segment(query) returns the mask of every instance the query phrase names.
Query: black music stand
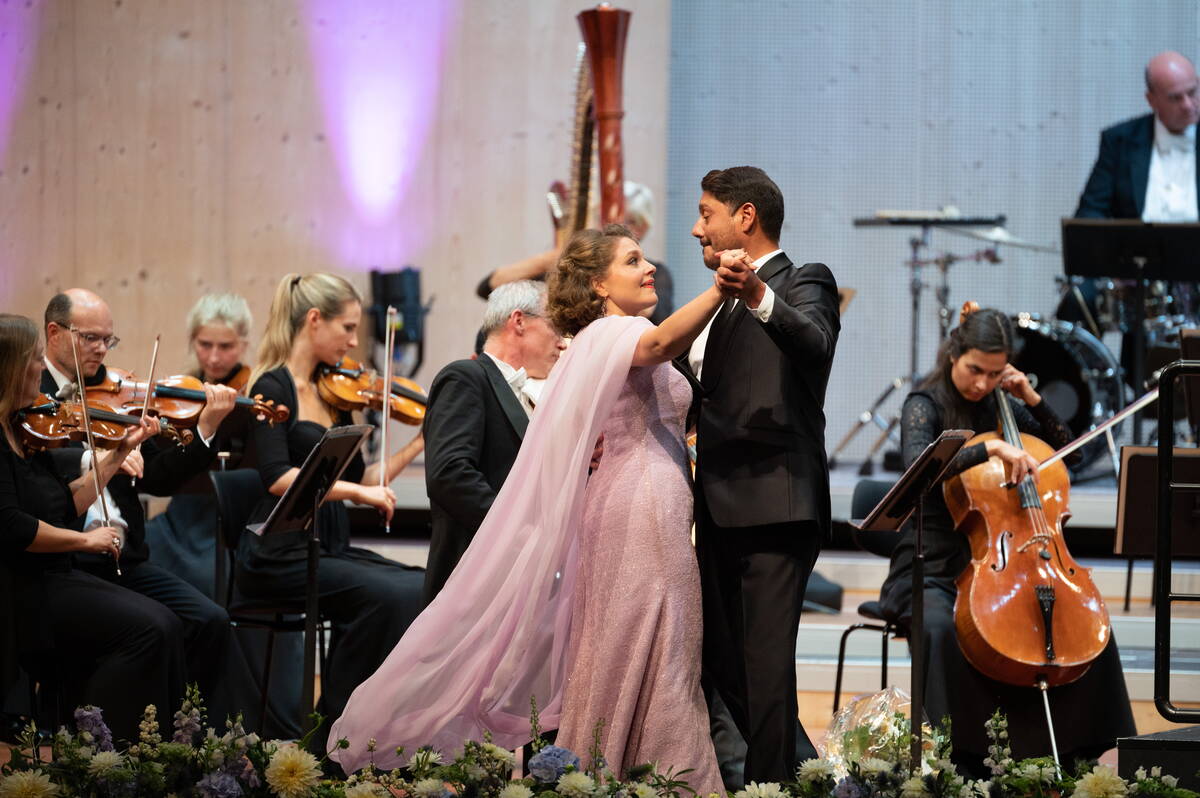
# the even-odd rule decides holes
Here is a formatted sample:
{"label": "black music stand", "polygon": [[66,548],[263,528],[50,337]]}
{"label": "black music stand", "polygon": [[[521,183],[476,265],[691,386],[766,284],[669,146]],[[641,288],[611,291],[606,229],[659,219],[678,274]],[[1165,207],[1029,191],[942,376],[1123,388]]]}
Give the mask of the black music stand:
{"label": "black music stand", "polygon": [[[1131,344],[1134,348],[1131,378],[1136,395],[1145,388],[1145,285],[1147,280],[1170,280],[1194,282],[1200,271],[1200,223],[1149,223],[1136,219],[1086,219],[1064,218],[1062,224],[1064,270],[1067,275],[1095,278],[1102,277],[1135,280],[1134,315]],[[1133,417],[1133,442],[1141,444],[1141,415]]]}
{"label": "black music stand", "polygon": [[916,518],[912,572],[912,615],[909,633],[909,643],[911,652],[910,717],[912,737],[911,765],[918,774],[921,766],[922,728],[924,689],[923,676],[925,655],[923,638],[924,586],[923,512],[924,497],[943,480],[944,473],[959,450],[975,433],[970,430],[944,430],[937,440],[929,444],[863,521],[851,524],[861,531],[899,531],[915,512]]}
{"label": "black music stand", "polygon": [[[1148,508],[1130,497],[1149,497],[1156,488],[1158,476],[1158,448],[1149,446],[1122,446],[1121,451],[1121,465],[1118,495],[1115,553],[1131,558],[1152,558],[1156,557],[1158,515],[1157,506],[1153,504]],[[1173,532],[1172,558],[1200,558],[1200,537],[1196,532],[1200,525],[1200,496],[1179,492],[1173,494],[1172,528]],[[1190,447],[1173,447],[1173,476],[1176,481],[1200,485],[1200,450]],[[1131,508],[1129,501],[1136,502]]]}
{"label": "black music stand", "polygon": [[[299,472],[264,523],[247,527],[254,533],[260,535],[307,531],[307,585],[305,606],[304,653],[304,681],[301,700],[305,712],[310,713],[314,707],[315,640],[319,608],[317,583],[320,541],[318,525],[319,509],[332,485],[338,480],[350,461],[375,428],[367,425],[333,427],[326,431],[320,442],[311,450]],[[311,729],[306,721],[303,731],[306,735]]]}

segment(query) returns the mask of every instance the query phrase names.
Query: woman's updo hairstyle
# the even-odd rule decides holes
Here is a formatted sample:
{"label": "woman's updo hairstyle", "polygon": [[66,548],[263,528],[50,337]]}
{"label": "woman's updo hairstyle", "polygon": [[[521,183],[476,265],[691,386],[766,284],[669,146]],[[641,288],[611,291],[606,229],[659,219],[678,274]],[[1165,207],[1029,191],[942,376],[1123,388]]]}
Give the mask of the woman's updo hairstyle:
{"label": "woman's updo hairstyle", "polygon": [[605,300],[595,292],[594,282],[603,279],[608,272],[618,243],[623,238],[636,240],[630,231],[622,225],[610,224],[601,230],[587,229],[574,233],[564,247],[548,285],[547,313],[552,324],[563,336],[572,337],[589,324],[605,315]]}
{"label": "woman's updo hairstyle", "polygon": [[1015,354],[1015,332],[1011,321],[1007,315],[996,309],[979,309],[978,304],[972,301],[963,304],[959,319],[959,325],[950,332],[938,351],[936,365],[918,388],[936,396],[948,415],[944,423],[954,426],[969,426],[969,418],[964,399],[954,386],[951,374],[954,361],[971,349],[989,354],[1003,352],[1010,362]]}
{"label": "woman's updo hairstyle", "polygon": [[1014,353],[1015,332],[1009,317],[997,309],[982,309],[973,301],[967,301],[960,310],[959,325],[951,331],[939,352],[938,364],[948,375],[954,361],[971,348],[988,354],[1002,352],[1011,360]]}
{"label": "woman's updo hairstyle", "polygon": [[361,298],[352,285],[342,277],[326,273],[303,275],[294,273],[284,276],[277,286],[272,302],[264,335],[259,347],[257,363],[246,386],[251,388],[263,373],[283,365],[289,356],[294,339],[304,324],[309,310],[316,308],[324,319],[331,319],[343,313],[347,304],[353,302],[361,304]]}

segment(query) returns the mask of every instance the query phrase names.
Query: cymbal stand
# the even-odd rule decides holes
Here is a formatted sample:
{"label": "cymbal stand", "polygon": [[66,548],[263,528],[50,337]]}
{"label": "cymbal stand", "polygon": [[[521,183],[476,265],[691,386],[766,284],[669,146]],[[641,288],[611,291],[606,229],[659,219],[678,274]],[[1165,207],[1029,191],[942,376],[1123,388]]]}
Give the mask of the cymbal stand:
{"label": "cymbal stand", "polygon": [[859,476],[871,476],[874,471],[873,459],[882,447],[884,443],[890,441],[899,448],[902,442],[896,430],[899,425],[900,419],[899,414],[893,414],[886,427],[873,444],[859,470]]}
{"label": "cymbal stand", "polygon": [[909,241],[912,254],[908,262],[911,272],[910,286],[911,304],[910,337],[910,363],[909,374],[910,384],[917,385],[919,381],[920,319],[921,292],[925,286],[921,278],[921,268],[929,262],[920,258],[921,250],[929,246],[931,224],[923,224],[919,235],[911,237]]}
{"label": "cymbal stand", "polygon": [[870,407],[859,414],[855,422],[829,456],[829,468],[836,468],[838,456],[861,430],[869,424],[875,424],[882,432],[880,438],[876,441],[866,459],[860,468],[860,474],[867,475],[873,472],[872,458],[885,440],[895,437],[892,432],[898,420],[894,415],[890,420],[883,417],[879,411],[881,407],[893,393],[908,381],[903,377],[895,377]]}
{"label": "cymbal stand", "polygon": [[[836,468],[838,456],[858,433],[869,424],[877,426],[882,432],[873,444],[859,471],[860,475],[870,475],[873,471],[873,458],[885,441],[891,440],[899,447],[898,436],[895,432],[899,419],[898,413],[885,419],[878,411],[892,393],[906,383],[916,385],[918,381],[920,343],[919,338],[921,294],[925,286],[921,276],[921,269],[931,262],[920,257],[923,249],[929,246],[932,223],[921,224],[921,233],[908,239],[912,256],[905,262],[912,274],[909,283],[911,302],[910,337],[910,364],[908,377],[896,376],[871,406],[862,412],[829,457],[830,468]],[[944,275],[943,282],[947,298],[949,293],[947,280]]]}

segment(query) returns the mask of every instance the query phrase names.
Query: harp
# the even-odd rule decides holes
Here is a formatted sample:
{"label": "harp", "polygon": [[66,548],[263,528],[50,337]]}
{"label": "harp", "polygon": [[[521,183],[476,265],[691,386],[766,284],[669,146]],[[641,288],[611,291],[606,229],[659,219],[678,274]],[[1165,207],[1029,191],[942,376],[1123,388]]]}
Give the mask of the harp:
{"label": "harp", "polygon": [[596,8],[583,11],[577,17],[583,38],[577,56],[572,156],[568,186],[556,180],[548,191],[547,200],[555,230],[555,243],[559,247],[575,232],[587,226],[591,185],[593,153],[598,153],[599,221],[601,225],[623,221],[625,213],[621,124],[623,115],[622,98],[624,50],[631,12],[602,4]]}

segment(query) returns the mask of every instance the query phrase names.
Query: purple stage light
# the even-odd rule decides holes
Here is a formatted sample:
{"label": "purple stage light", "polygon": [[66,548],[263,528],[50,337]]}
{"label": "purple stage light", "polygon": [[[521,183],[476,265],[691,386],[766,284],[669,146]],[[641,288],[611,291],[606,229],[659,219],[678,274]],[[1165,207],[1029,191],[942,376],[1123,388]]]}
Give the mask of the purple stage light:
{"label": "purple stage light", "polygon": [[23,0],[0,0],[0,163],[4,160],[14,120],[14,115],[24,94],[28,75],[36,48],[42,3]]}
{"label": "purple stage light", "polygon": [[[424,226],[406,214],[402,220],[399,213],[434,117],[447,29],[455,17],[457,3],[450,0],[306,0],[308,28],[316,76],[330,142],[349,205],[328,228],[331,238],[327,242],[348,265],[386,268],[407,259],[420,245]],[[322,203],[321,213],[334,213],[336,209]]]}

